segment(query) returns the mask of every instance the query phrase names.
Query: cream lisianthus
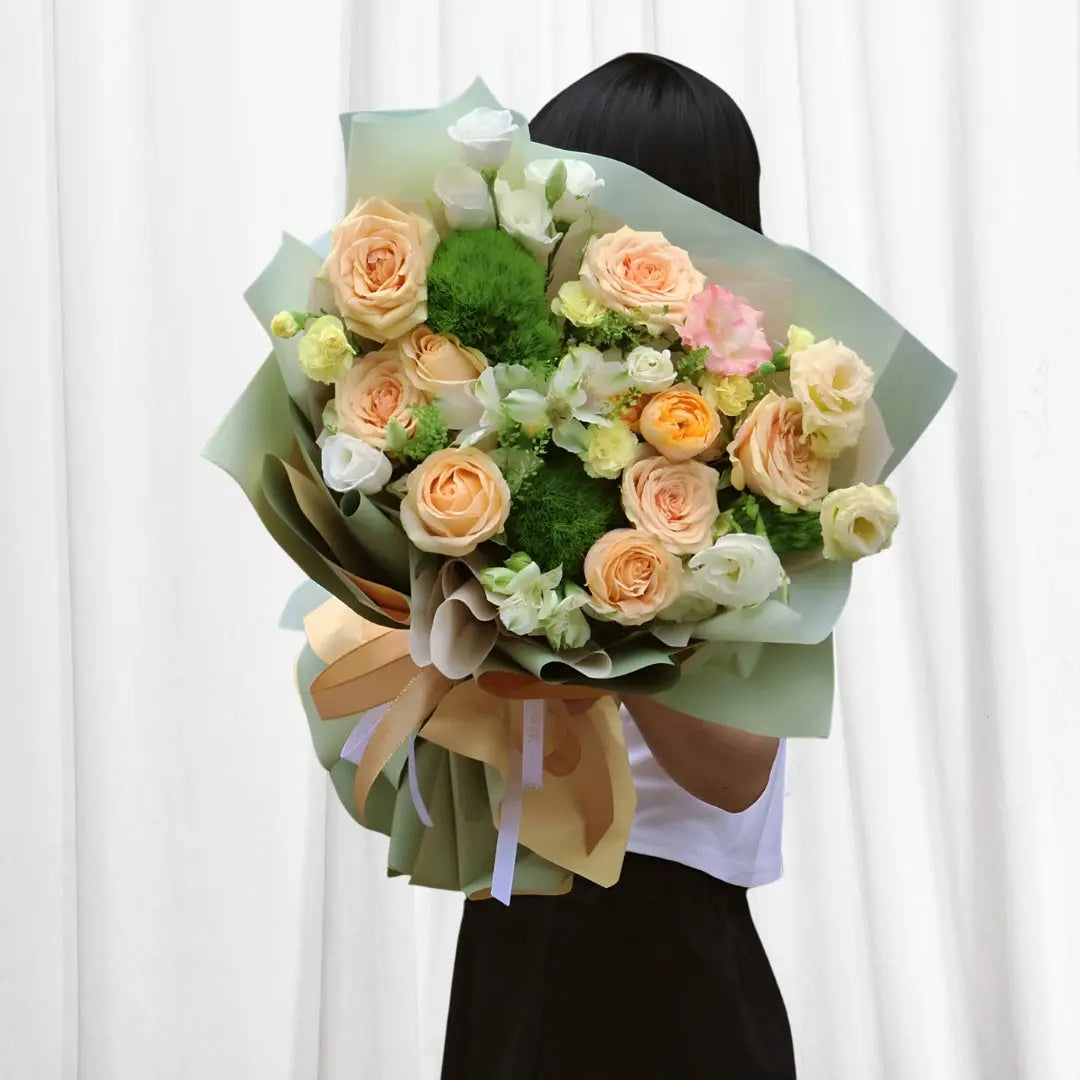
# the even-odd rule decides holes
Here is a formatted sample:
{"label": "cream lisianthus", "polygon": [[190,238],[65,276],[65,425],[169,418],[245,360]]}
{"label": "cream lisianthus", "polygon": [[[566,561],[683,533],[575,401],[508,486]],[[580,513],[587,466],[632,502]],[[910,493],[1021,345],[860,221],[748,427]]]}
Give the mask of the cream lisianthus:
{"label": "cream lisianthus", "polygon": [[616,419],[609,425],[594,425],[587,428],[586,445],[581,455],[586,473],[596,478],[617,479],[625,468],[634,460],[641,445],[626,421]]}
{"label": "cream lisianthus", "polygon": [[688,563],[695,591],[720,605],[732,608],[755,607],[769,597],[784,582],[785,574],[778,557],[766,539],[756,535],[743,533],[729,533],[720,538],[710,547],[692,556]]}
{"label": "cream lisianthus", "polygon": [[572,280],[564,283],[560,288],[556,297],[551,304],[552,310],[556,316],[565,318],[575,326],[582,328],[594,327],[605,318],[608,312],[603,303],[578,280]]}
{"label": "cream lisianthus", "polygon": [[856,560],[879,552],[889,547],[899,520],[899,509],[894,495],[887,486],[859,484],[852,487],[836,490],[825,497],[820,514],[824,558],[832,560],[848,559]]}
{"label": "cream lisianthus", "polygon": [[875,378],[873,371],[849,348],[830,338],[804,348],[792,354],[790,361],[791,394],[801,403],[803,429],[817,455],[827,458],[835,458],[843,451],[856,445],[865,423],[865,405],[872,395]]}
{"label": "cream lisianthus", "polygon": [[754,388],[750,379],[740,375],[722,376],[706,373],[702,379],[701,388],[702,395],[714,409],[726,416],[733,417],[741,415],[754,398]]}
{"label": "cream lisianthus", "polygon": [[298,352],[299,363],[305,374],[313,380],[330,384],[342,379],[352,367],[355,351],[350,344],[342,321],[334,315],[324,315],[311,322],[300,341]]}

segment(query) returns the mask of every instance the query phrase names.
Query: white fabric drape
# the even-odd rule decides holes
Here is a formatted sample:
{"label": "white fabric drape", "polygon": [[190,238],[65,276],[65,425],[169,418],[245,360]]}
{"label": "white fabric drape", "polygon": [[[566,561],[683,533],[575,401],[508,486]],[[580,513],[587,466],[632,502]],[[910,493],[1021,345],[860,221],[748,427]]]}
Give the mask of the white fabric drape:
{"label": "white fabric drape", "polygon": [[862,567],[840,632],[837,730],[828,742],[791,746],[784,881],[753,895],[758,919],[790,1008],[802,1078],[1065,1080],[1076,1075],[1075,1019],[1080,1003],[1077,858],[1077,586],[1074,404],[1080,274],[1080,19],[1070,0],[906,0],[598,0],[594,2],[189,0],[181,5],[122,0],[7,0],[0,37],[0,294],[3,340],[0,697],[0,1076],[45,1080],[434,1078],[460,900],[382,880],[384,844],[345,818],[314,760],[291,680],[296,641],[274,621],[297,576],[229,481],[196,455],[266,349],[239,296],[273,251],[278,228],[316,236],[340,210],[339,110],[430,105],[482,74],[502,99],[527,113],[591,66],[626,49],[660,50],[714,77],[742,104],[760,141],[766,231],[815,252],[872,294],[962,373],[958,392],[895,480],[906,516],[894,552]]}

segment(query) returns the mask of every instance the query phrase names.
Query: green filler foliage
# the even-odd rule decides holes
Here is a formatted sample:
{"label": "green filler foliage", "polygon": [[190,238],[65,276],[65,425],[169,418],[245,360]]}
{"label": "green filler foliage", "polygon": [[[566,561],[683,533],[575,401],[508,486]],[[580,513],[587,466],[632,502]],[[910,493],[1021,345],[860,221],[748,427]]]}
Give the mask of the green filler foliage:
{"label": "green filler foliage", "polygon": [[428,325],[438,334],[455,336],[463,345],[480,350],[491,363],[523,364],[547,376],[561,355],[561,338],[547,302],[545,271],[509,234],[495,228],[453,231],[439,244],[428,272]]}

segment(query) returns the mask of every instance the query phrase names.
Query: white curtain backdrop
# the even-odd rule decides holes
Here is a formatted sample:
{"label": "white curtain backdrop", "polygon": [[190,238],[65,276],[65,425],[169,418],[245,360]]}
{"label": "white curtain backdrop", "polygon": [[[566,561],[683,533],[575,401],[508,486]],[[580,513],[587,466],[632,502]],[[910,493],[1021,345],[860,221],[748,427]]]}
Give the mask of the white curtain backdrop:
{"label": "white curtain backdrop", "polygon": [[5,0],[0,35],[0,450],[3,456],[0,543],[0,1076],[17,1080],[327,1080],[436,1077],[460,899],[383,880],[385,843],[346,819],[315,761],[291,679],[297,640],[275,626],[284,599],[299,578],[229,480],[197,457],[202,444],[267,350],[240,293],[274,251],[279,228],[314,237],[341,212],[340,110],[434,105],[481,73],[503,100],[528,114],[590,67],[625,50],[654,49],[696,67],[728,89],[744,108],[762,148],[765,231],[810,250],[866,289],[962,374],[957,394],[895,479],[906,517],[893,552],[862,566],[838,636],[839,704],[832,738],[790,748],[784,881],[753,894],[754,907],[791,1013],[801,1075],[809,1080],[1069,1080],[1077,1075],[1076,1017],[1080,1007],[1078,720],[1076,376],[1080,282],[1080,17],[1074,0],[546,0],[530,4],[491,0],[212,0]]}

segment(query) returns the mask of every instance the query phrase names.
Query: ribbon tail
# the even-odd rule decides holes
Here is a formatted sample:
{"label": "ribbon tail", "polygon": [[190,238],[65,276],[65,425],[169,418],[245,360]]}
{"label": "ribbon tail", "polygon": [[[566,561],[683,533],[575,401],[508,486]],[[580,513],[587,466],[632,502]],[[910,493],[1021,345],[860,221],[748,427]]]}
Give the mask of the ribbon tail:
{"label": "ribbon tail", "polygon": [[524,702],[523,717],[522,783],[525,790],[539,790],[543,787],[545,719],[545,702],[541,699],[529,699]]}
{"label": "ribbon tail", "polygon": [[501,809],[491,890],[491,896],[505,905],[509,905],[512,892],[522,814],[523,792],[522,776],[524,760],[513,750],[509,756],[506,780]]}
{"label": "ribbon tail", "polygon": [[433,821],[424,801],[420,788],[416,765],[416,734],[414,733],[409,737],[408,756],[408,777],[411,797],[418,816],[423,825],[429,828],[433,827]]}

